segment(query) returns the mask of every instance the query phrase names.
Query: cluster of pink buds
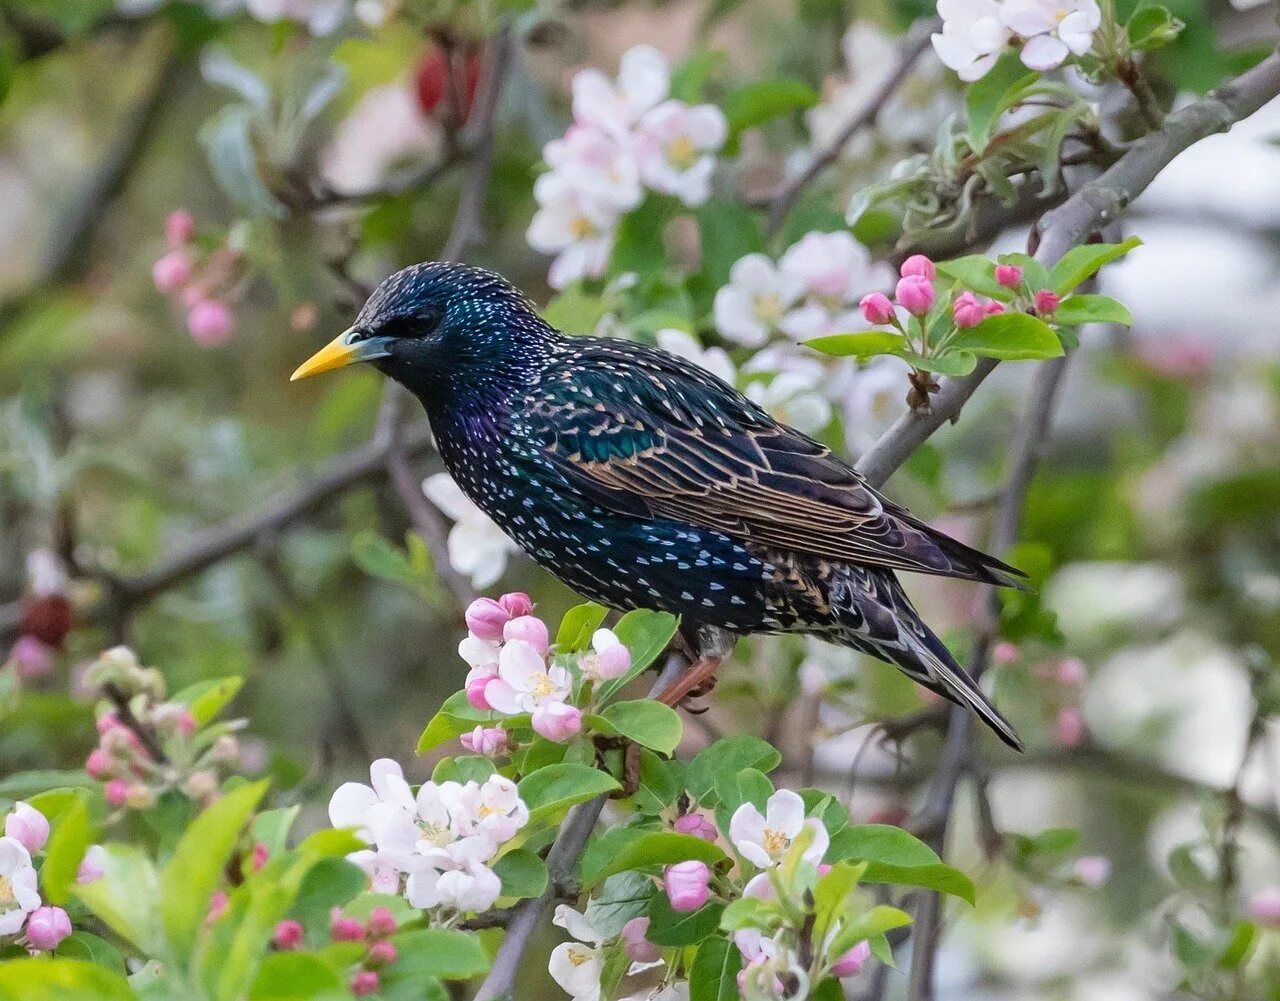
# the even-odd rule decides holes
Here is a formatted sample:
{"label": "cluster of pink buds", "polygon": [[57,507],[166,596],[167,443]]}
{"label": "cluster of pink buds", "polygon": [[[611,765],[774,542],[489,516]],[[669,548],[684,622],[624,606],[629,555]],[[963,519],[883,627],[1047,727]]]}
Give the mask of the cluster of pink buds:
{"label": "cluster of pink buds", "polygon": [[167,217],[165,228],[167,252],[153,264],[152,277],[157,290],[170,297],[177,307],[185,311],[189,333],[196,343],[205,347],[221,346],[231,337],[234,327],[234,316],[228,300],[243,270],[243,254],[225,244],[203,255],[197,245],[197,229],[193,216],[185,210],[176,210]]}
{"label": "cluster of pink buds", "polygon": [[[85,768],[89,776],[104,783],[104,795],[111,808],[145,809],[151,807],[162,793],[177,788],[197,803],[206,804],[218,796],[221,769],[235,764],[239,756],[238,742],[231,733],[202,731],[187,705],[166,700],[164,678],[154,669],[141,667],[134,652],[122,646],[105,651],[84,675],[91,690],[125,701],[127,712],[119,708],[104,708],[97,718],[98,743],[86,759]],[[223,724],[222,730],[235,729],[240,723]]]}
{"label": "cluster of pink buds", "polygon": [[[397,922],[391,911],[383,905],[373,909],[366,924],[344,914],[337,907],[331,911],[329,933],[331,942],[363,943],[367,946],[364,955],[351,971],[348,983],[351,992],[359,998],[375,993],[380,987],[380,973],[397,960],[396,946],[388,939],[397,931]],[[282,951],[292,951],[303,947],[304,929],[300,923],[292,919],[279,922],[274,931],[272,940],[275,948]]]}
{"label": "cluster of pink buds", "polygon": [[[1072,657],[1060,657],[1037,663],[1033,670],[1036,677],[1048,686],[1051,694],[1050,707],[1054,740],[1061,747],[1076,747],[1084,740],[1086,731],[1083,715],[1080,706],[1081,695],[1088,679],[1086,667],[1080,659]],[[999,655],[1002,651],[998,646],[995,654]]]}

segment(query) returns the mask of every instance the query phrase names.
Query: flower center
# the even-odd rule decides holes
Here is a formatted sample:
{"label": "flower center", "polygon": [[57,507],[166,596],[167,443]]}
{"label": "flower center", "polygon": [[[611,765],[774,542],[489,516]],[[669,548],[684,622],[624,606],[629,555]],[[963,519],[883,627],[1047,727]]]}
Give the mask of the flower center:
{"label": "flower center", "polygon": [[447,825],[435,822],[426,822],[422,826],[423,839],[434,845],[440,846],[448,843],[453,839]]}
{"label": "flower center", "polygon": [[570,230],[575,238],[581,240],[593,235],[594,231],[594,226],[586,216],[580,215],[574,218],[570,224]]}
{"label": "flower center", "polygon": [[546,672],[536,672],[529,675],[528,680],[530,691],[535,699],[541,701],[552,695],[555,691],[555,686]]}
{"label": "flower center", "polygon": [[763,323],[769,325],[774,325],[781,319],[782,309],[780,298],[776,294],[756,295],[753,300],[754,311],[757,318]]}
{"label": "flower center", "polygon": [[591,952],[571,947],[568,951],[568,958],[571,965],[575,967],[579,967],[589,962],[592,958],[593,954]]}
{"label": "flower center", "polygon": [[765,827],[762,837],[762,846],[770,857],[777,858],[785,852],[790,844],[790,839],[783,833],[774,829]]}
{"label": "flower center", "polygon": [[686,135],[679,135],[666,144],[666,155],[670,164],[680,170],[687,170],[692,167],[697,157],[697,151],[690,137]]}
{"label": "flower center", "polygon": [[4,876],[0,876],[0,910],[7,910],[17,903],[17,899],[10,878]]}

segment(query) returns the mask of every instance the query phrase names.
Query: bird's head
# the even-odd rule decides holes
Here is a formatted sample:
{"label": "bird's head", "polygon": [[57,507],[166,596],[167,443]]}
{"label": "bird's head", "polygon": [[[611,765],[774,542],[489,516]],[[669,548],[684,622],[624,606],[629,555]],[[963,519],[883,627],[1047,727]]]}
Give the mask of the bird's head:
{"label": "bird's head", "polygon": [[291,376],[291,382],[359,362],[369,362],[388,376],[407,386],[427,403],[445,393],[452,395],[457,389],[481,390],[521,376],[524,363],[541,357],[556,334],[538,315],[529,300],[501,276],[483,269],[447,262],[429,262],[408,267],[388,277],[376,288],[359,313],[354,324],[301,365]]}

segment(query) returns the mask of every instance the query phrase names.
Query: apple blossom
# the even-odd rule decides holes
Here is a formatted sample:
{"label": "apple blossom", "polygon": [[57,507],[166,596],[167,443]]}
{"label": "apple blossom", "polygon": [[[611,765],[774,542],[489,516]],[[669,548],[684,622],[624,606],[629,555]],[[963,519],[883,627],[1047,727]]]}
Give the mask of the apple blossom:
{"label": "apple blossom", "polygon": [[710,872],[705,862],[694,860],[689,860],[670,865],[665,869],[663,877],[663,886],[669,902],[674,911],[682,913],[690,912],[701,908],[709,898],[709,886]]}
{"label": "apple blossom", "polygon": [[165,223],[165,236],[168,247],[172,250],[179,249],[192,241],[196,234],[196,224],[193,215],[185,210],[179,209],[171,212],[167,217]]}
{"label": "apple blossom", "polygon": [[1111,871],[1111,861],[1104,856],[1086,856],[1077,859],[1073,867],[1073,873],[1076,879],[1086,887],[1095,888],[1107,881]]}
{"label": "apple blossom", "polygon": [[952,306],[953,318],[957,327],[964,328],[970,328],[978,326],[986,317],[987,313],[983,305],[972,291],[963,291],[955,300]]}
{"label": "apple blossom", "polygon": [[377,937],[384,937],[392,934],[398,929],[398,924],[390,909],[384,906],[378,906],[371,911],[368,923],[368,930],[371,935]]}
{"label": "apple blossom", "polygon": [[803,291],[803,280],[795,275],[782,272],[765,254],[753,253],[740,258],[730,269],[730,283],[717,290],[714,302],[714,315],[717,331],[727,339],[748,347],[758,347],[764,344],[777,329],[785,313],[798,299]]}
{"label": "apple blossom", "polygon": [[881,434],[889,428],[901,413],[910,369],[906,362],[891,356],[879,356],[856,370],[844,395],[845,433],[851,450],[858,453],[864,452],[874,444]]}
{"label": "apple blossom", "polygon": [[117,808],[124,806],[129,798],[130,791],[128,783],[122,779],[116,778],[105,783],[104,794],[108,805]]}
{"label": "apple blossom", "polygon": [[581,278],[594,278],[603,275],[608,263],[616,233],[617,214],[607,206],[592,200],[574,187],[568,178],[556,172],[540,175],[534,186],[534,194],[539,206],[525,235],[532,249],[554,257],[548,276],[549,285],[559,290]]}
{"label": "apple blossom", "polygon": [[936,292],[930,280],[921,275],[910,274],[901,278],[896,285],[895,298],[900,305],[914,315],[921,316],[928,313],[936,301]]}
{"label": "apple blossom", "polygon": [[935,265],[930,258],[921,254],[914,254],[904,260],[900,267],[900,276],[905,277],[914,275],[921,277],[930,282],[936,280],[937,270]]}
{"label": "apple blossom", "polygon": [[383,967],[395,962],[398,954],[396,948],[391,942],[383,940],[373,943],[369,948],[365,958],[366,965],[370,967]]}
{"label": "apple blossom", "polygon": [[1006,308],[1004,304],[996,300],[991,300],[986,303],[984,307],[985,314],[988,316],[1000,314],[1005,312]]}
{"label": "apple blossom", "polygon": [[673,825],[674,830],[679,833],[691,835],[710,842],[716,841],[718,837],[718,830],[713,822],[701,813],[691,812],[677,817]]}
{"label": "apple blossom", "polygon": [[461,735],[460,742],[465,749],[474,753],[491,757],[506,753],[511,750],[511,742],[505,730],[495,727],[489,729],[478,724],[473,731]]}
{"label": "apple blossom", "polygon": [[744,859],[761,868],[769,868],[779,863],[790,849],[793,841],[807,828],[812,832],[812,839],[803,852],[803,859],[816,866],[821,861],[829,845],[828,833],[820,820],[816,818],[806,819],[804,803],[798,793],[784,789],[776,792],[767,800],[765,815],[752,803],[745,803],[738,807],[731,818],[729,836],[735,848]]}
{"label": "apple blossom", "polygon": [[548,966],[550,974],[557,984],[576,1001],[596,1001],[600,998],[601,978],[604,971],[604,955],[601,947],[605,939],[589,922],[584,915],[563,904],[556,907],[552,923],[567,930],[576,941],[562,943],[552,951]]}
{"label": "apple blossom", "polygon": [[610,213],[622,213],[638,207],[643,197],[636,151],[630,137],[618,135],[593,126],[575,125],[570,127],[562,139],[551,141],[544,149],[544,158],[556,176],[584,199]]}
{"label": "apple blossom", "polygon": [[501,894],[501,883],[499,878],[488,866],[473,860],[463,868],[446,871],[440,874],[436,887],[440,907],[461,912],[481,912],[489,909]]}
{"label": "apple blossom", "polygon": [[997,283],[1006,288],[1015,289],[1021,285],[1023,278],[1023,269],[1019,266],[1007,264],[997,264],[994,275]]}
{"label": "apple blossom", "polygon": [[993,67],[1012,36],[1011,30],[1001,21],[1001,4],[996,0],[939,0],[937,10],[942,19],[942,31],[931,36],[934,49],[942,62],[957,73],[962,81],[971,82],[981,78]]}
{"label": "apple blossom", "polygon": [[0,838],[0,936],[16,934],[21,929],[29,914],[41,905],[41,900],[37,890],[37,875],[27,849],[15,838],[5,836]]}
{"label": "apple blossom", "polygon": [[77,883],[83,885],[94,882],[102,877],[105,873],[104,866],[106,859],[106,850],[101,844],[93,844],[88,847],[78,867],[76,879]]}
{"label": "apple blossom", "polygon": [[1080,687],[1087,681],[1087,671],[1084,664],[1079,658],[1067,657],[1057,661],[1056,672],[1057,679],[1060,683],[1069,687]]}
{"label": "apple blossom", "polygon": [[1060,296],[1055,292],[1048,290],[1036,291],[1034,298],[1035,309],[1038,314],[1043,315],[1048,315],[1054,313],[1059,307],[1061,300]]}
{"label": "apple blossom", "polygon": [[474,668],[466,677],[464,689],[468,703],[477,709],[484,711],[490,711],[494,708],[488,701],[486,694],[488,686],[497,676],[497,664]]}
{"label": "apple blossom", "polygon": [[635,144],[641,175],[652,190],[677,196],[686,207],[696,207],[706,202],[710,195],[710,181],[716,162],[714,155],[724,143],[728,134],[727,122],[723,113],[713,105],[690,106],[680,101],[669,100],[647,112],[639,122],[635,134]]}
{"label": "apple blossom", "polygon": [[891,323],[894,318],[895,313],[892,302],[885,294],[877,292],[866,295],[859,301],[859,306],[866,321],[874,325],[882,325]]}
{"label": "apple blossom", "polygon": [[1017,645],[1007,640],[1001,640],[994,645],[992,652],[992,662],[999,666],[1007,666],[1017,663],[1021,657],[1021,651]]}
{"label": "apple blossom", "polygon": [[859,972],[871,954],[869,942],[865,940],[856,944],[835,961],[831,967],[831,974],[838,978],[851,977]]}
{"label": "apple blossom", "polygon": [[425,494],[454,524],[449,533],[447,547],[450,564],[454,570],[471,578],[474,587],[483,588],[495,582],[506,569],[508,555],[518,551],[513,541],[464,494],[448,473],[438,473],[427,478],[422,485]]}
{"label": "apple blossom", "polygon": [[501,641],[504,627],[512,617],[501,605],[498,601],[487,597],[478,597],[469,604],[463,615],[471,637],[486,643],[496,643]]}
{"label": "apple blossom", "polygon": [[786,250],[779,262],[779,270],[802,283],[803,302],[786,314],[779,323],[780,329],[793,339],[800,340],[835,332],[862,329],[864,317],[852,306],[865,294],[888,284],[893,276],[887,265],[873,262],[867,250],[847,231],[827,233],[814,231],[807,234]]}
{"label": "apple blossom", "polygon": [[757,381],[748,383],[743,394],[760,405],[781,422],[788,424],[807,434],[817,434],[831,422],[832,408],[826,397],[815,388],[811,380],[796,372],[782,372],[767,383]]}
{"label": "apple blossom", "polygon": [[[753,1000],[766,999],[807,998],[809,993],[809,979],[807,973],[791,950],[778,937],[766,939],[760,931],[749,928],[734,932],[734,942],[747,963],[744,969],[739,972],[737,979],[740,995]],[[784,977],[795,986],[789,994]]]}
{"label": "apple blossom", "polygon": [[1080,744],[1084,735],[1084,723],[1080,709],[1073,706],[1067,706],[1058,711],[1054,724],[1054,741],[1062,747],[1074,747]]}
{"label": "apple blossom", "polygon": [[194,303],[189,310],[187,320],[188,330],[193,340],[198,344],[205,347],[212,347],[224,344],[232,336],[234,321],[231,309],[225,302],[209,299],[203,299]]}
{"label": "apple blossom", "polygon": [[1004,0],[1000,8],[1000,17],[1005,26],[1026,40],[1021,52],[1021,60],[1030,69],[1045,71],[1059,67],[1071,54],[1084,55],[1091,48],[1094,34],[1101,24],[1101,9],[1096,0]]}
{"label": "apple blossom", "polygon": [[625,675],[631,666],[630,650],[618,639],[615,633],[607,629],[597,629],[592,636],[592,651],[582,656],[579,662],[584,678],[596,682],[612,680]]}
{"label": "apple blossom", "polygon": [[669,61],[658,49],[645,45],[631,47],[621,58],[616,85],[601,71],[590,67],[575,74],[572,84],[572,107],[575,121],[596,126],[619,135],[625,135],[640,120],[641,116],[664,100],[669,92],[671,72]]}
{"label": "apple blossom", "polygon": [[356,919],[343,915],[339,908],[335,907],[331,910],[330,921],[330,935],[332,940],[336,942],[351,941],[363,941],[365,937],[365,928]]}
{"label": "apple blossom", "polygon": [[489,682],[484,697],[495,710],[508,715],[534,711],[544,704],[565,702],[571,692],[571,679],[566,669],[558,665],[548,665],[542,654],[533,645],[517,638],[503,645],[499,657],[498,677]]}
{"label": "apple blossom", "polygon": [[34,854],[42,850],[48,841],[50,826],[46,817],[38,810],[23,801],[17,801],[5,819],[4,834],[22,844],[30,854]]}
{"label": "apple blossom", "polygon": [[545,657],[549,651],[550,641],[548,626],[540,619],[531,615],[524,615],[510,620],[504,627],[503,632],[504,643],[516,640],[524,641],[533,647],[540,655]]}
{"label": "apple blossom", "polygon": [[533,730],[541,736],[554,742],[563,742],[571,739],[581,731],[582,721],[582,711],[574,706],[552,701],[541,705],[533,711],[531,723]]}
{"label": "apple blossom", "polygon": [[45,905],[35,909],[28,917],[26,930],[28,941],[34,949],[46,952],[53,951],[66,938],[72,933],[71,921],[66,911],[59,906]]}
{"label": "apple blossom", "polygon": [[297,920],[287,919],[277,923],[272,936],[272,943],[277,949],[289,951],[299,948],[303,941],[303,927]]}
{"label": "apple blossom", "polygon": [[636,917],[628,921],[622,928],[620,934],[626,956],[635,963],[648,964],[660,961],[662,949],[647,940],[646,935],[650,921],[649,917]]}
{"label": "apple blossom", "polygon": [[352,975],[349,985],[352,994],[357,997],[364,997],[375,993],[380,988],[380,978],[376,971],[369,970],[360,970]]}
{"label": "apple blossom", "polygon": [[414,794],[405,779],[400,765],[392,759],[379,758],[370,765],[370,785],[353,782],[343,783],[331,796],[328,808],[329,821],[336,828],[353,828],[358,836],[367,842],[372,842],[378,836],[372,822],[385,822],[390,814],[412,814],[416,807]]}
{"label": "apple blossom", "polygon": [[361,869],[369,878],[372,892],[394,894],[400,891],[402,871],[389,858],[379,851],[366,849],[354,852],[346,856],[346,860]]}
{"label": "apple blossom", "polygon": [[194,273],[194,266],[188,254],[182,250],[174,250],[155,261],[152,270],[153,283],[158,291],[165,294],[171,294],[177,292],[189,283]]}
{"label": "apple blossom", "polygon": [[451,811],[453,828],[459,836],[467,837],[478,834],[486,835],[498,844],[511,839],[529,820],[529,811],[519,795],[516,783],[507,777],[494,774],[481,785],[473,781],[465,784],[453,800]]}
{"label": "apple blossom", "polygon": [[1257,891],[1250,900],[1248,911],[1251,918],[1258,923],[1272,927],[1280,927],[1280,886],[1268,886]]}
{"label": "apple blossom", "polygon": [[685,331],[672,328],[666,328],[656,332],[655,337],[658,347],[667,352],[690,361],[731,385],[736,382],[736,367],[726,351],[718,347],[706,348],[691,334]]}

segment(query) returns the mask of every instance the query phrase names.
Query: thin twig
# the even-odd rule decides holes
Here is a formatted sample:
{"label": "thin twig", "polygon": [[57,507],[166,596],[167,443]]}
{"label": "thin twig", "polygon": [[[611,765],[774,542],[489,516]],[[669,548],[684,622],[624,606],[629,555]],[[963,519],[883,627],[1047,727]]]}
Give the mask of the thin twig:
{"label": "thin twig", "polygon": [[132,709],[129,696],[114,683],[107,683],[102,686],[102,691],[113,704],[117,720],[135,735],[152,760],[159,764],[167,763],[168,759],[156,733],[151,727],[137,718]]}

